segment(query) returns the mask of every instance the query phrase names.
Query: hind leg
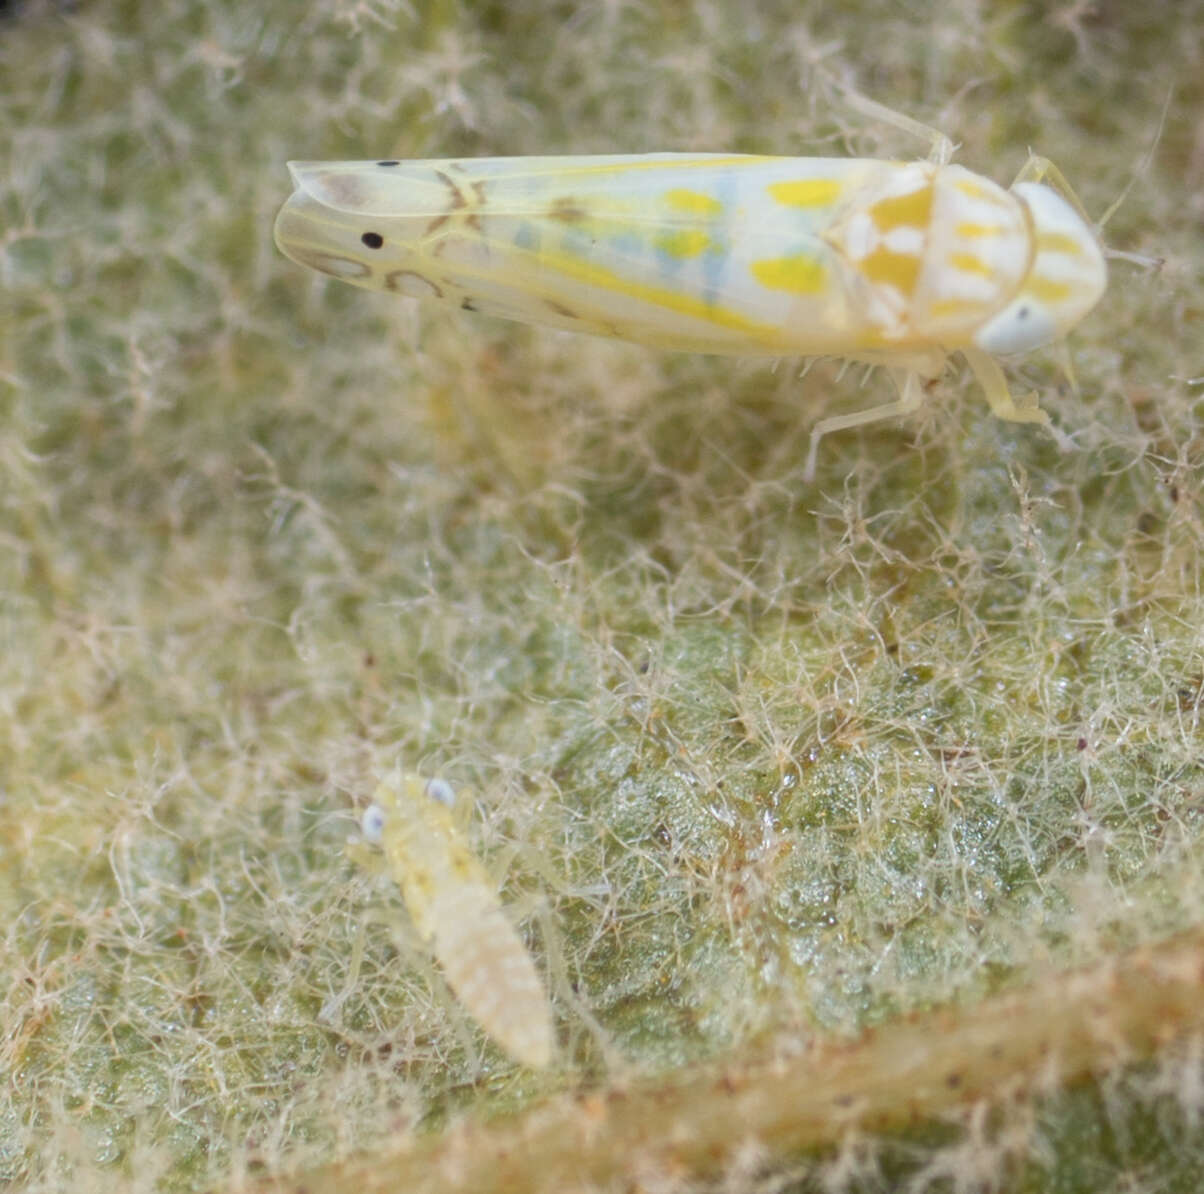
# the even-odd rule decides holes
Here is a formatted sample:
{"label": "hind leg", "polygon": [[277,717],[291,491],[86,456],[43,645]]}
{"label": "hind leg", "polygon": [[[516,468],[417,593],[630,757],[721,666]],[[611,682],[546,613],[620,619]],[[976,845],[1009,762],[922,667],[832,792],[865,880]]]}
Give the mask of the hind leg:
{"label": "hind leg", "polygon": [[827,434],[892,418],[912,414],[921,404],[923,395],[920,376],[917,372],[912,371],[905,373],[903,382],[899,383],[897,373],[891,373],[899,388],[899,398],[895,401],[857,412],[825,418],[816,423],[811,432],[809,449],[803,473],[803,480],[808,483],[814,480],[819,442]]}

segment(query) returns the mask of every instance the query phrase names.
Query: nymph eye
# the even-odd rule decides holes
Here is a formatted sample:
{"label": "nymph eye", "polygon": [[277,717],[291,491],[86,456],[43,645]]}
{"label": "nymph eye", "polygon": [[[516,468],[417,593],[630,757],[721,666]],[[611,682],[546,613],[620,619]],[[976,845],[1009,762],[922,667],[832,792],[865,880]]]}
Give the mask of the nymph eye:
{"label": "nymph eye", "polygon": [[376,844],[381,842],[385,817],[383,809],[378,805],[374,804],[367,807],[364,811],[361,818],[361,832],[366,841]]}
{"label": "nymph eye", "polygon": [[367,247],[375,250],[381,248],[384,242],[383,237],[378,233],[370,231],[364,233],[361,237],[362,243]]}
{"label": "nymph eye", "polygon": [[443,780],[437,778],[429,781],[426,787],[426,794],[434,800],[450,808],[455,804],[455,793],[450,784]]}

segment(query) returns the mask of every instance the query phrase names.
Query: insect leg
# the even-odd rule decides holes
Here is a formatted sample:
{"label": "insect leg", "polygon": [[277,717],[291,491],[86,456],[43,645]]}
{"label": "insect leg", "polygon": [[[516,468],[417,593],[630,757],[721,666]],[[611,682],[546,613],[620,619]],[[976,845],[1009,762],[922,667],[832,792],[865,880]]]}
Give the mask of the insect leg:
{"label": "insect leg", "polygon": [[993,414],[1002,419],[1012,422],[1049,424],[1049,415],[1037,405],[1038,393],[1032,390],[1017,401],[1011,393],[1002,369],[996,360],[986,352],[972,347],[964,347],[961,351],[983,391]]}
{"label": "insect leg", "polygon": [[819,442],[826,434],[891,418],[911,414],[921,405],[922,391],[919,373],[909,370],[900,386],[900,396],[896,401],[858,412],[826,418],[816,423],[811,432],[809,449],[802,480],[810,483],[814,478]]}
{"label": "insect leg", "polygon": [[1038,393],[1032,390],[1018,401],[1012,396],[1001,368],[994,358],[977,348],[965,347],[961,351],[983,391],[993,414],[1007,421],[1019,423],[1034,423],[1044,425],[1063,452],[1074,447],[1072,439],[1052,424],[1047,413],[1037,405]]}
{"label": "insect leg", "polygon": [[1076,211],[1089,226],[1094,226],[1074,191],[1059,168],[1049,158],[1031,152],[1011,184],[1012,189],[1019,183],[1030,182],[1037,183],[1048,182]]}
{"label": "insect leg", "polygon": [[911,117],[849,89],[840,88],[839,95],[849,107],[870,119],[890,125],[927,142],[929,146],[928,160],[938,166],[947,164],[952,158],[955,146],[952,140],[942,132]]}
{"label": "insect leg", "polygon": [[[1042,182],[1047,180],[1052,187],[1065,198],[1084,220],[1095,229],[1097,236],[1101,236],[1104,226],[1124,201],[1137,177],[1132,178],[1118,197],[1097,221],[1092,221],[1072,188],[1058,167],[1045,157],[1031,153],[1013,181],[1012,187],[1021,182]],[[1159,269],[1163,264],[1165,259],[1103,247],[1105,256],[1110,259],[1125,260],[1148,269]]]}

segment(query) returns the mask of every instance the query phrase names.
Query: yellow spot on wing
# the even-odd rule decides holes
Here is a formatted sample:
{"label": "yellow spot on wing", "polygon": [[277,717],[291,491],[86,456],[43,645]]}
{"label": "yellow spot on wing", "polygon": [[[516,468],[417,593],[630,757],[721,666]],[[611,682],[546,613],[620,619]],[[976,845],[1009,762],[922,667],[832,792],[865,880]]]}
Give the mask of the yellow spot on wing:
{"label": "yellow spot on wing", "polygon": [[965,178],[959,178],[954,181],[954,186],[963,193],[972,198],[988,198],[988,194],[982,186],[973,180]]}
{"label": "yellow spot on wing", "polygon": [[1059,252],[1074,256],[1081,255],[1082,250],[1081,243],[1074,237],[1064,233],[1050,232],[1037,234],[1037,245],[1039,251]]}
{"label": "yellow spot on wing", "polygon": [[992,276],[992,268],[980,258],[971,253],[963,252],[955,252],[950,255],[950,263],[956,268],[964,272],[988,278]]}
{"label": "yellow spot on wing", "polygon": [[983,304],[971,300],[953,298],[934,301],[929,308],[929,314],[933,319],[966,318],[981,314],[983,310]]}
{"label": "yellow spot on wing", "polygon": [[826,271],[823,265],[807,254],[796,254],[788,257],[758,260],[751,265],[751,272],[759,282],[772,289],[802,294],[813,294],[821,292],[826,282]]}
{"label": "yellow spot on wing", "polygon": [[656,248],[675,258],[682,259],[696,257],[712,246],[711,238],[704,232],[697,230],[678,230],[658,235],[654,241]]}
{"label": "yellow spot on wing", "polygon": [[1007,207],[1012,197],[1005,192],[1001,192],[972,179],[960,177],[953,181],[954,187],[970,198],[983,201],[1001,207]]}
{"label": "yellow spot on wing", "polygon": [[879,247],[859,262],[859,269],[870,282],[882,282],[895,287],[902,295],[909,296],[914,292],[918,277],[921,259],[916,255],[896,252],[883,247]]}
{"label": "yellow spot on wing", "polygon": [[685,213],[703,215],[717,215],[723,211],[723,203],[715,197],[705,193],[684,188],[677,188],[667,191],[664,197],[667,205],[673,210]]}
{"label": "yellow spot on wing", "polygon": [[974,222],[964,222],[955,225],[955,235],[960,238],[972,239],[999,235],[1007,231],[1002,225],[973,223]]}
{"label": "yellow spot on wing", "polygon": [[1043,302],[1054,303],[1063,301],[1069,297],[1072,291],[1069,284],[1038,276],[1034,276],[1027,279],[1023,289]]}
{"label": "yellow spot on wing", "polygon": [[839,181],[820,178],[778,182],[769,185],[767,189],[772,198],[785,205],[806,208],[830,206],[839,196],[843,188]]}
{"label": "yellow spot on wing", "polygon": [[870,211],[875,224],[884,232],[900,226],[926,228],[930,219],[933,197],[932,185],[925,185],[915,191],[882,199],[872,205]]}

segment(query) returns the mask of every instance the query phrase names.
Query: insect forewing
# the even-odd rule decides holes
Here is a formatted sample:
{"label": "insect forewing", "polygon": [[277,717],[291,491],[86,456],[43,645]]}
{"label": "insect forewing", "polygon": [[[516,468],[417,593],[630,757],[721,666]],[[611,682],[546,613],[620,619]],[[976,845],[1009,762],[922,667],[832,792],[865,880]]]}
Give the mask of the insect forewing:
{"label": "insect forewing", "polygon": [[1096,233],[1079,210],[1037,179],[1053,168],[1039,158],[1010,191],[957,165],[918,161],[667,154],[411,161],[290,163],[296,189],[278,215],[274,232],[282,252],[300,263],[360,286],[452,302],[463,309],[687,351],[749,355],[829,355],[888,365],[897,371],[899,399],[868,411],[826,418],[814,426],[804,477],[811,478],[822,435],[912,411],[922,399],[920,379],[938,376],[951,352],[962,352],[997,416],[1017,423],[1049,423],[1034,394],[1015,400],[995,356],[1028,350],[1064,335],[1096,304],[1107,282]]}
{"label": "insect forewing", "polygon": [[841,254],[824,235],[861,188],[893,167],[865,160],[771,158],[740,155],[653,154],[608,157],[496,159],[395,163],[292,163],[296,191],[276,219],[276,242],[294,260],[361,286],[453,301],[470,310],[700,352],[771,353],[844,351],[858,323],[858,295],[850,292]]}

